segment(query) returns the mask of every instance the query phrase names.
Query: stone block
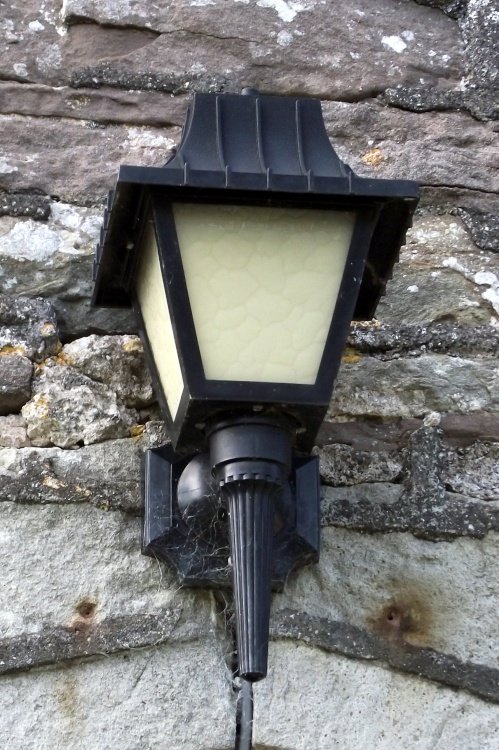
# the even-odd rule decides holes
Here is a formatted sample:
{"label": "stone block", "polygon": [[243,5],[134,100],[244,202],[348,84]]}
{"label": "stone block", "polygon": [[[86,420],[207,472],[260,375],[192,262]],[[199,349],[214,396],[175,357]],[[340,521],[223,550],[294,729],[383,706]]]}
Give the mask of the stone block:
{"label": "stone block", "polygon": [[31,398],[31,382],[33,366],[29,359],[19,354],[0,354],[0,414],[4,415],[19,412],[20,408]]}
{"label": "stone block", "polygon": [[414,358],[404,358],[387,361],[365,356],[354,363],[343,362],[341,367],[329,412],[329,417],[352,415],[368,417],[421,417],[433,412],[446,412],[460,414],[486,411],[499,412],[499,398],[497,384],[499,369],[497,359],[489,358],[472,359],[433,354],[429,354]]}
{"label": "stone block", "polygon": [[478,442],[466,447],[460,448],[449,454],[448,463],[444,472],[444,478],[448,487],[453,491],[486,501],[499,501],[499,445],[495,443]]}
{"label": "stone block", "polygon": [[70,300],[55,298],[50,299],[56,312],[60,336],[63,341],[71,340],[93,334],[118,334],[135,333],[137,329],[137,323],[131,310],[112,308],[96,308],[90,307],[90,298],[85,298]]}
{"label": "stone block", "polygon": [[[0,115],[0,125],[3,135],[3,146],[6,156],[0,167],[0,189],[11,191],[19,190],[40,191],[46,194],[59,197],[62,202],[79,204],[85,206],[99,205],[99,216],[102,204],[115,181],[119,165],[123,163],[143,165],[160,165],[165,162],[175,141],[179,139],[179,128],[163,129],[112,125],[106,126],[90,121],[60,120],[56,118],[34,117],[25,117],[17,115]],[[46,235],[46,227],[34,246],[48,255],[55,251],[56,239]],[[21,246],[26,243],[25,233],[17,230],[20,234],[14,237]],[[72,165],[70,170],[61,169],[61,164]],[[25,157],[27,152],[31,153],[29,162]],[[29,227],[35,234],[37,227]],[[103,161],[102,154],[107,155]]]}
{"label": "stone block", "polygon": [[4,295],[0,295],[0,353],[16,352],[38,362],[51,355],[58,353],[61,347],[58,334],[57,322],[54,310],[49,301],[39,298],[30,298]]}
{"label": "stone block", "polygon": [[408,231],[406,244],[400,254],[400,263],[395,266],[393,278],[387,285],[386,296],[381,301],[377,311],[377,318],[394,324],[445,321],[466,324],[494,322],[499,317],[499,261],[497,255],[477,249],[460,218],[448,214],[438,215],[422,212],[416,216],[413,228]]}
{"label": "stone block", "polygon": [[[182,125],[185,115],[187,95],[180,95],[173,98],[163,91],[146,91],[120,89],[103,86],[98,89],[91,87],[95,85],[90,77],[88,83],[89,88],[65,86],[54,87],[43,84],[33,84],[8,81],[0,81],[0,114],[12,114],[14,109],[11,102],[16,101],[15,113],[19,115],[68,118],[109,124],[150,125],[165,127],[173,125]],[[12,198],[4,198],[4,202],[0,204],[0,210],[11,215],[33,215],[33,219],[45,214],[43,196],[39,196],[37,213],[33,205],[33,199],[28,201],[15,193]],[[82,36],[88,33],[89,26],[81,26]],[[99,33],[94,26],[91,35]],[[129,79],[130,85],[134,84],[134,80]]]}
{"label": "stone block", "polygon": [[0,678],[0,744],[15,750],[78,750],[84,747],[100,750],[119,747],[125,750],[143,750],[148,747],[157,750],[229,750],[234,747],[235,709],[230,679],[220,652],[220,645],[214,637],[208,637],[193,642],[132,650],[92,662],[82,662],[63,669],[47,669]]}
{"label": "stone block", "polygon": [[408,4],[402,8],[390,0],[382,0],[375,9],[363,0],[354,5],[341,1],[334,10],[343,21],[335,26],[334,44],[331,37],[330,7],[310,0],[304,3],[259,2],[249,7],[246,3],[228,4],[222,0],[207,3],[176,2],[174,12],[164,13],[152,6],[147,8],[125,3],[68,0],[64,3],[63,16],[69,24],[89,19],[102,25],[126,25],[160,32],[159,36],[148,44],[120,56],[101,56],[97,65],[90,59],[88,67],[73,71],[72,83],[84,79],[84,85],[114,84],[126,88],[136,88],[132,81],[144,72],[142,85],[163,86],[183,91],[225,87],[237,91],[247,83],[266,91],[312,95],[324,98],[355,99],[378,92],[391,83],[424,81],[436,83],[443,78],[457,81],[462,71],[462,47],[457,24],[439,12]]}
{"label": "stone block", "polygon": [[60,355],[59,359],[84,375],[97,382],[102,383],[114,391],[127,407],[140,408],[149,404],[154,400],[150,376],[145,363],[143,347],[140,339],[136,336],[102,336],[92,335],[74,341],[64,346]]}
{"label": "stone block", "polygon": [[190,638],[211,631],[211,598],[204,592],[180,591],[172,575],[155,560],[140,554],[140,520],[119,512],[104,512],[88,505],[43,506],[21,505],[0,501],[2,552],[2,584],[6,602],[0,614],[0,632],[2,638],[42,632],[44,628],[63,626],[70,627],[81,617],[82,603],[91,603],[91,616],[86,623],[97,626],[108,618],[148,614],[160,615],[167,610],[175,613],[175,637]]}
{"label": "stone block", "polygon": [[[52,202],[50,219],[46,222],[8,217],[0,217],[0,292],[8,296],[47,297],[51,295],[58,295],[64,298],[79,298],[89,296],[92,290],[92,265],[94,248],[98,238],[102,221],[101,211],[93,211],[86,208]],[[18,302],[15,309],[19,308],[18,319],[40,317],[48,303],[37,302],[38,310],[34,309],[35,302]]]}
{"label": "stone block", "polygon": [[499,740],[498,722],[499,707],[469,695],[440,687],[420,678],[397,674],[373,664],[356,661],[297,644],[277,641],[271,649],[271,672],[269,678],[255,687],[254,747],[301,750],[330,750],[337,747],[352,750],[387,750],[395,746],[409,747],[413,750],[446,750],[451,747],[462,750],[494,750]]}
{"label": "stone block", "polygon": [[284,593],[274,595],[274,612],[288,608],[354,625],[388,639],[397,635],[404,643],[434,649],[462,660],[499,668],[499,657],[496,647],[499,631],[496,610],[499,585],[496,573],[499,550],[497,533],[491,532],[482,540],[460,538],[450,542],[432,542],[402,533],[380,534],[364,534],[340,528],[325,528],[323,532],[320,565],[305,568],[290,579]]}
{"label": "stone block", "polygon": [[111,388],[80,373],[75,368],[62,364],[51,364],[51,366],[41,369],[33,385],[34,396],[23,406],[22,413],[26,422],[28,435],[33,445],[42,447],[52,445],[67,448],[99,442],[109,439],[127,437],[130,433],[130,427],[138,421],[138,415],[132,410],[127,410],[116,394]]}
{"label": "stone block", "polygon": [[[142,505],[141,472],[141,456],[148,437],[137,439],[128,439],[108,441],[72,450],[57,448],[28,448],[22,451],[12,449],[23,445],[8,446],[0,450],[0,492],[2,499],[10,502],[33,504],[62,504],[89,503],[103,509],[114,509],[126,511],[136,515],[140,512]],[[11,443],[18,434],[18,441],[29,445],[24,425],[24,432],[12,432]],[[4,417],[0,419],[9,420],[13,417]]]}
{"label": "stone block", "polygon": [[326,445],[319,451],[321,477],[324,483],[335,486],[353,485],[368,482],[394,482],[400,479],[402,472],[402,457],[400,451],[359,451],[345,445]]}
{"label": "stone block", "polygon": [[482,164],[496,165],[496,127],[494,123],[482,123],[461,112],[440,112],[436,118],[434,113],[418,113],[416,123],[412,113],[387,107],[376,101],[352,103],[327,101],[322,104],[328,133],[340,157],[349,163],[354,171],[364,176],[398,179],[402,178],[416,180],[427,186],[464,188],[489,192],[497,192],[499,188],[499,173],[495,165],[490,169],[482,169]]}
{"label": "stone block", "polygon": [[21,448],[31,445],[30,444],[27,434],[25,421],[21,415],[13,414],[0,417],[0,447]]}

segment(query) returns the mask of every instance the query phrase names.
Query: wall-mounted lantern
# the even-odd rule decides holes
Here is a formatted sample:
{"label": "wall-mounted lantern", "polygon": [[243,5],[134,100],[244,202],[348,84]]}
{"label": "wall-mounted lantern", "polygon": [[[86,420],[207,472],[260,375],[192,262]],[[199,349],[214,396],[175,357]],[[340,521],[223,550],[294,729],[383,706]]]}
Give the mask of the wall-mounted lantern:
{"label": "wall-mounted lantern", "polygon": [[319,486],[317,460],[308,456],[328,406],[351,320],[371,318],[385,286],[418,200],[418,188],[414,182],[359,178],[338,158],[327,137],[318,100],[262,96],[250,90],[240,95],[194,95],[178,150],[164,167],[121,166],[115,190],[111,191],[95,262],[94,306],[133,306],[136,310],[157,396],[170,431],[172,446],[147,452],[143,551],[169,562],[186,585],[234,587],[240,677],[253,682],[266,676],[271,587],[280,588],[291,570],[319,558]]}

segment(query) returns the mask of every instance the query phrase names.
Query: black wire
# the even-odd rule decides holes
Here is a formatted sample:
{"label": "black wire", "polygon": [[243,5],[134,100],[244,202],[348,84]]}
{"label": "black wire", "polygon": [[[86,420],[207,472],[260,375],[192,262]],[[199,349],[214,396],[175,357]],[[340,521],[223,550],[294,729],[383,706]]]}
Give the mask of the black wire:
{"label": "black wire", "polygon": [[235,750],[252,750],[253,704],[253,687],[252,683],[242,679],[237,702],[236,725],[236,739]]}

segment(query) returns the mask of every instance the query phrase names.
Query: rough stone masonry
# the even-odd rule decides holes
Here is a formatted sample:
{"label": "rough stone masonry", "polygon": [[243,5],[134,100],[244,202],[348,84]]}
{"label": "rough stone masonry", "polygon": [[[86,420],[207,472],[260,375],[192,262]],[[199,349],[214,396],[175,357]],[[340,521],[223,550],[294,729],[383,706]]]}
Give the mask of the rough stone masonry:
{"label": "rough stone masonry", "polygon": [[360,175],[420,180],[422,203],[375,322],[353,326],[330,411],[318,442],[323,484],[323,547],[320,565],[299,572],[274,599],[270,675],[256,690],[255,749],[266,750],[387,750],[395,745],[414,750],[493,750],[499,746],[499,227],[497,215],[499,184],[499,7],[496,0],[171,0],[160,3],[130,0],[11,0],[0,7],[0,560],[0,747],[22,750],[228,750],[234,746],[235,707],[230,602],[207,592],[179,589],[168,568],[140,555],[140,463],[143,450],[167,440],[131,316],[90,308],[92,252],[100,227],[104,199],[120,163],[161,165],[176,143],[191,91],[238,91],[246,85],[271,93],[320,97],[330,137],[339,153]]}

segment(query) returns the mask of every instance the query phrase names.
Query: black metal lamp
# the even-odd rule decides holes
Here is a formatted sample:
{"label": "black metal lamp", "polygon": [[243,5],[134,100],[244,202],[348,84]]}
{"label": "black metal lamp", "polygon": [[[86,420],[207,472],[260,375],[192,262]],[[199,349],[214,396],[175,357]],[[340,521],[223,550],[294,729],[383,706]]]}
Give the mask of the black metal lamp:
{"label": "black metal lamp", "polygon": [[172,563],[184,584],[234,587],[240,677],[252,682],[266,676],[271,587],[280,588],[291,570],[319,558],[319,485],[317,460],[308,456],[329,403],[351,319],[372,317],[404,238],[419,196],[414,182],[358,178],[337,156],[326,135],[319,101],[259,95],[251,90],[244,95],[194,95],[179,149],[163,168],[121,166],[115,190],[111,192],[95,261],[94,306],[132,306],[136,309],[158,399],[170,430],[172,446],[147,452],[143,551]]}

